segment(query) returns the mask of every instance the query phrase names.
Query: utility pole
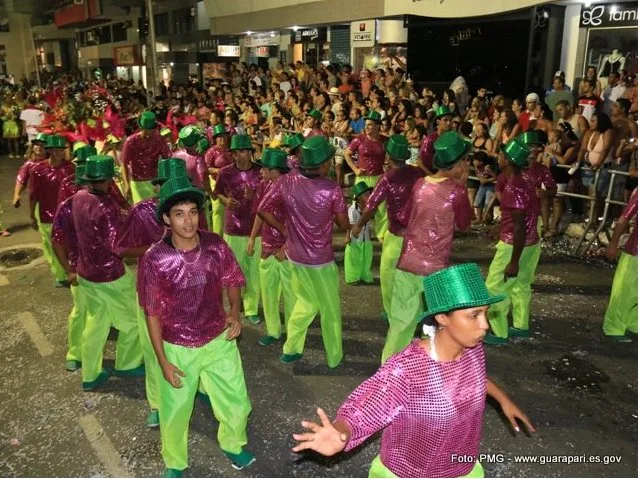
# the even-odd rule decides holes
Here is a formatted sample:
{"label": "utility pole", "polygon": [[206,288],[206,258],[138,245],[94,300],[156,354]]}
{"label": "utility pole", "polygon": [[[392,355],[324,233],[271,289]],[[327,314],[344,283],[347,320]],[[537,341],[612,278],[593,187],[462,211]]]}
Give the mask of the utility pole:
{"label": "utility pole", "polygon": [[149,81],[149,75],[147,75],[148,83],[148,91],[151,91],[154,100],[157,94],[158,73],[156,47],[156,40],[153,7],[153,0],[146,0],[149,29],[149,40],[150,46],[147,57],[147,63],[149,59],[148,56],[151,55],[151,81]]}

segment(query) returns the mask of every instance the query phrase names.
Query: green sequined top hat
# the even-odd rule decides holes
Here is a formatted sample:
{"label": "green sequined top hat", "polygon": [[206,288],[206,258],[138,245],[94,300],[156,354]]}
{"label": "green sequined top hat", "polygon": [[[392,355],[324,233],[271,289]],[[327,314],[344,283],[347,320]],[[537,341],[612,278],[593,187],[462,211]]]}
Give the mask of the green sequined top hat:
{"label": "green sequined top hat", "polygon": [[363,181],[358,181],[360,182],[355,183],[351,190],[353,200],[357,200],[358,197],[367,192],[372,190],[373,188],[368,185]]}
{"label": "green sequined top hat", "polygon": [[202,136],[200,131],[196,126],[190,125],[182,128],[180,131],[178,136],[180,145],[186,147],[193,147],[198,141]]}
{"label": "green sequined top hat", "polygon": [[67,147],[67,143],[65,138],[61,136],[57,135],[48,135],[45,145],[45,148],[50,149],[63,149]]}
{"label": "green sequined top hat", "polygon": [[193,186],[190,181],[186,176],[178,176],[169,179],[163,184],[160,190],[158,200],[158,205],[156,211],[156,216],[159,222],[163,222],[162,218],[164,213],[168,213],[167,209],[169,201],[173,199],[191,199],[196,203],[199,210],[202,209],[205,195],[203,191]]}
{"label": "green sequined top hat", "polygon": [[397,134],[391,136],[387,142],[385,146],[385,150],[392,158],[396,160],[400,160],[404,161],[410,158],[411,154],[409,148],[409,143],[404,135]]}
{"label": "green sequined top hat", "polygon": [[377,123],[381,123],[382,119],[382,115],[378,112],[374,110],[369,110],[365,116],[364,117],[365,120],[369,120],[373,121]]}
{"label": "green sequined top hat", "polygon": [[74,154],[75,160],[74,160],[76,164],[84,164],[90,156],[94,156],[97,155],[97,151],[95,147],[88,145],[75,150]]}
{"label": "green sequined top hat", "polygon": [[162,184],[171,178],[183,176],[188,177],[186,163],[183,159],[175,158],[168,158],[162,159],[158,162],[158,170],[157,177],[151,180],[152,184],[156,185],[158,184]]}
{"label": "green sequined top hat", "polygon": [[230,151],[240,150],[254,150],[251,140],[251,136],[244,134],[242,135],[233,135],[231,138]]}
{"label": "green sequined top hat", "polygon": [[427,317],[442,313],[446,313],[456,310],[488,305],[502,301],[507,297],[503,294],[491,296],[486,288],[485,281],[477,264],[473,263],[466,263],[452,266],[429,275],[423,280],[424,296],[428,310],[419,318],[419,322]]}
{"label": "green sequined top hat", "polygon": [[434,164],[438,169],[447,169],[451,167],[460,160],[471,150],[472,144],[457,132],[453,131],[449,131],[444,133],[438,137],[434,144],[435,153]]}
{"label": "green sequined top hat", "polygon": [[229,135],[229,133],[226,129],[225,125],[218,123],[220,124],[216,124],[213,128],[212,133],[213,138],[215,138],[222,135]]}
{"label": "green sequined top hat", "polygon": [[153,129],[157,127],[156,117],[155,113],[150,111],[146,111],[141,114],[138,122],[140,127],[143,129]]}
{"label": "green sequined top hat", "polygon": [[520,142],[526,145],[545,145],[548,140],[546,133],[542,130],[529,130],[519,135],[517,138]]}
{"label": "green sequined top hat", "polygon": [[335,149],[324,136],[314,136],[305,140],[301,148],[300,168],[305,169],[311,169],[319,166],[332,158],[335,153]]}
{"label": "green sequined top hat", "polygon": [[286,135],[282,144],[292,150],[298,149],[296,148],[301,147],[305,140],[304,136],[300,133],[296,133],[291,135]]}
{"label": "green sequined top hat", "polygon": [[282,171],[289,171],[289,168],[287,164],[287,156],[286,152],[280,149],[276,148],[264,148],[261,159],[255,163],[269,169],[274,169]]}
{"label": "green sequined top hat", "polygon": [[445,105],[440,105],[436,110],[435,115],[435,119],[438,119],[444,116],[449,115],[453,115],[453,113],[449,107]]}
{"label": "green sequined top hat", "polygon": [[84,167],[86,167],[85,174],[81,177],[82,181],[91,182],[99,182],[111,179],[116,176],[114,160],[111,156],[105,155],[93,155],[88,157]]}
{"label": "green sequined top hat", "polygon": [[511,140],[510,142],[505,145],[501,145],[501,149],[509,160],[516,165],[522,168],[525,168],[529,166],[529,158],[531,151],[528,146],[516,138]]}
{"label": "green sequined top hat", "polygon": [[49,135],[48,135],[44,133],[38,133],[36,137],[32,142],[33,143],[39,144],[46,145],[47,141]]}
{"label": "green sequined top hat", "polygon": [[87,182],[84,178],[86,174],[86,163],[78,163],[80,164],[76,164],[75,170],[74,183],[77,185],[83,185],[87,183]]}
{"label": "green sequined top hat", "polygon": [[311,116],[312,117],[317,121],[319,122],[322,121],[322,113],[319,111],[315,109],[312,109],[306,113],[307,116]]}

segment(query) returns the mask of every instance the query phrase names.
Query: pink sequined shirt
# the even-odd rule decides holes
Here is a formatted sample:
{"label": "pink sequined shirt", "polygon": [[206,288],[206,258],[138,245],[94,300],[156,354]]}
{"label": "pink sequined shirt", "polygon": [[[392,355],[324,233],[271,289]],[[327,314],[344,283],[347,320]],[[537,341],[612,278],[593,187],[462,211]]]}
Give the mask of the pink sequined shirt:
{"label": "pink sequined shirt", "polygon": [[348,147],[350,153],[358,155],[358,161],[357,165],[360,170],[362,175],[371,176],[383,175],[384,169],[385,153],[383,141],[372,139],[363,133],[352,140]]}
{"label": "pink sequined shirt", "polygon": [[239,203],[238,207],[234,210],[230,208],[225,208],[225,233],[236,236],[250,236],[253,225],[255,215],[252,211],[253,202],[256,190],[261,180],[260,167],[254,164],[247,170],[240,170],[234,163],[220,170],[216,183],[214,194],[236,199]]}
{"label": "pink sequined shirt", "polygon": [[73,222],[72,209],[72,199],[70,196],[59,204],[54,217],[52,228],[52,241],[57,244],[61,245],[66,249],[69,263],[74,268],[77,263],[77,238]]}
{"label": "pink sequined shirt", "polygon": [[170,151],[166,141],[162,138],[158,132],[154,130],[147,138],[142,137],[142,132],[138,132],[128,137],[124,144],[121,156],[121,160],[125,168],[128,168],[131,174],[131,179],[135,181],[147,181],[157,177],[157,165],[160,158],[168,158],[170,155]]}
{"label": "pink sequined shirt", "polygon": [[537,162],[535,162],[528,168],[521,170],[521,175],[529,185],[533,187],[536,192],[534,204],[538,215],[541,213],[541,206],[537,191],[542,189],[543,184],[546,191],[555,191],[557,188],[557,183],[553,178],[550,169],[543,165]]}
{"label": "pink sequined shirt", "polygon": [[187,172],[191,180],[192,184],[198,188],[203,189],[205,181],[208,179],[208,171],[206,162],[204,156],[197,154],[194,150],[181,149],[176,151],[172,154],[172,157],[185,160]]}
{"label": "pink sequined shirt", "polygon": [[81,190],[72,196],[72,210],[74,227],[77,237],[77,272],[82,278],[95,283],[111,282],[118,279],[124,275],[125,271],[123,260],[118,256],[116,248],[117,235],[121,220],[119,206],[109,194],[95,191]]}
{"label": "pink sequined shirt", "polygon": [[120,226],[116,248],[119,255],[128,249],[143,246],[149,246],[161,240],[165,233],[165,227],[159,223],[156,218],[157,198],[151,198],[139,202],[133,206]]}
{"label": "pink sequined shirt", "polygon": [[332,244],[333,225],[336,215],[347,212],[347,207],[341,189],[335,181],[324,177],[310,178],[303,176],[299,171],[293,171],[285,175],[281,176],[267,194],[259,207],[260,211],[271,211],[281,208],[285,216],[285,226],[287,231],[286,248],[288,258],[292,261],[303,265],[316,266],[322,266],[331,263],[334,259]]}
{"label": "pink sequined shirt", "polygon": [[205,161],[208,168],[215,168],[219,169],[231,164],[234,162],[233,155],[231,151],[227,149],[222,149],[215,145],[209,148],[205,154]]}
{"label": "pink sequined shirt", "polygon": [[29,160],[21,165],[18,171],[16,179],[16,183],[23,185],[27,185],[32,171],[35,166],[39,164],[42,160],[35,161]]}
{"label": "pink sequined shirt", "polygon": [[525,232],[526,230],[525,246],[530,246],[538,243],[537,223],[539,210],[537,203],[535,187],[533,184],[526,181],[523,176],[517,175],[509,176],[502,174],[497,181],[496,192],[500,199],[501,217],[500,240],[507,244],[513,245],[514,239],[514,226],[511,213],[515,210],[523,210],[525,213]]}
{"label": "pink sequined shirt", "polygon": [[41,222],[47,224],[51,224],[58,204],[58,194],[61,182],[66,177],[73,173],[74,169],[73,164],[69,162],[62,162],[59,167],[53,167],[49,161],[44,161],[32,168],[29,186],[30,198],[38,204],[39,217]]}
{"label": "pink sequined shirt", "polygon": [[434,158],[435,154],[435,147],[434,145],[439,136],[438,132],[434,131],[425,137],[421,145],[419,153],[420,159],[424,167],[431,171],[435,171],[433,163]]}
{"label": "pink sequined shirt", "polygon": [[[466,350],[457,361],[434,361],[420,344],[420,340],[414,340],[407,348],[387,360],[374,375],[359,386],[347,399],[339,409],[336,419],[347,423],[351,430],[351,436],[344,451],[352,450],[378,431],[383,429],[380,452],[380,459],[387,468],[398,477],[460,477],[470,473],[478,457],[486,397],[486,381],[485,356],[482,344]],[[468,462],[452,461],[452,455],[471,457]]]}
{"label": "pink sequined shirt", "polygon": [[422,180],[418,180],[414,185],[407,206],[410,212],[407,227],[405,231],[403,245],[397,268],[418,275],[423,276],[448,267],[454,232],[456,228],[461,231],[467,230],[470,226],[473,215],[465,187],[451,179],[435,180],[431,177],[427,177]]}
{"label": "pink sequined shirt", "polygon": [[[275,253],[285,244],[285,238],[274,228],[265,222],[263,222],[261,233],[262,258],[266,258]],[[257,214],[261,203],[271,188],[273,188],[275,183],[269,180],[262,180],[258,188],[254,202],[253,209],[253,213]],[[279,222],[285,224],[285,216],[282,208],[276,208],[271,211]]]}
{"label": "pink sequined shirt", "polygon": [[241,270],[230,248],[218,235],[208,232],[200,232],[200,243],[198,247],[186,252],[176,250],[171,243],[170,236],[156,243],[145,253],[140,264],[138,274],[138,295],[140,304],[148,316],[158,317],[162,325],[162,339],[169,343],[194,348],[203,346],[221,334],[227,328],[223,300],[223,288],[242,287],[246,284]]}
{"label": "pink sequined shirt", "polygon": [[373,209],[378,207],[383,201],[386,202],[389,231],[397,236],[403,235],[407,220],[405,207],[409,199],[413,186],[418,179],[424,177],[424,172],[418,168],[411,166],[405,166],[407,167],[393,168],[387,171],[378,182],[368,200],[366,205],[367,209]]}
{"label": "pink sequined shirt", "polygon": [[[637,217],[638,209],[638,201],[637,186],[633,191],[629,201],[622,214],[625,219],[630,221]],[[630,233],[624,249],[626,253],[635,256],[637,256],[638,229],[636,225]]]}
{"label": "pink sequined shirt", "polygon": [[[62,180],[58,194],[58,203],[60,203],[82,189],[82,186],[75,183],[75,173],[70,175]],[[127,210],[131,207],[118,188],[113,182],[109,189],[108,194],[117,202],[121,209]]]}

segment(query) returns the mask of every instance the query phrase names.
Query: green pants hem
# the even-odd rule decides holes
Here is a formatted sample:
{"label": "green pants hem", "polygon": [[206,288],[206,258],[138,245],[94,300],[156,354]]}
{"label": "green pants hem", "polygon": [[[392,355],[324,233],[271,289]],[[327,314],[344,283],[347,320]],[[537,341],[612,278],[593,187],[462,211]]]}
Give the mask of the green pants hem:
{"label": "green pants hem", "polygon": [[626,332],[637,333],[638,329],[638,258],[625,252],[620,256],[613,280],[609,303],[604,317],[603,330],[606,335],[613,335],[617,336],[624,335]]}

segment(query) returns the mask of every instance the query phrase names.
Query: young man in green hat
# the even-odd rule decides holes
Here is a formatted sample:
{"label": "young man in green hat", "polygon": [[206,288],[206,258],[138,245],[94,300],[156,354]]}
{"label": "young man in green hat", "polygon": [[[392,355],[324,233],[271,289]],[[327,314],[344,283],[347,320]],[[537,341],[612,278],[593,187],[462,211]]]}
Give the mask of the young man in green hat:
{"label": "young man in green hat", "polygon": [[[364,132],[353,139],[344,151],[344,158],[356,177],[355,182],[363,181],[370,187],[375,187],[384,172],[385,156],[384,142],[379,130],[382,119],[380,113],[372,110],[365,115],[365,125]],[[388,223],[386,213],[386,206],[384,202],[377,207],[374,218],[374,225],[377,238],[382,244],[388,229]],[[358,164],[354,164],[353,157],[356,153],[358,157]]]}
{"label": "young man in green hat", "polygon": [[434,174],[417,181],[414,185],[407,204],[408,220],[404,234],[402,247],[393,281],[391,302],[389,316],[389,327],[382,355],[382,362],[406,347],[414,336],[416,319],[424,310],[420,295],[421,285],[424,277],[448,266],[453,240],[454,230],[467,231],[470,227],[473,213],[467,194],[465,185],[469,171],[468,155],[472,145],[456,132],[446,132],[436,140],[434,164],[438,171]]}
{"label": "young man in green hat", "polygon": [[23,192],[27,189],[31,172],[38,163],[47,159],[46,143],[48,135],[40,132],[31,143],[30,148],[30,156],[19,168],[15,184],[12,204],[15,208],[19,208],[21,203],[20,198]]}
{"label": "young man in green hat", "polygon": [[[372,266],[373,258],[373,248],[370,236],[370,226],[368,222],[355,235],[351,229],[347,231],[344,259],[345,282],[348,284],[357,284],[361,281],[367,284],[373,284],[373,278]],[[371,192],[373,189],[364,182],[360,181],[355,184],[352,189],[352,197],[353,201],[348,210],[349,221],[352,228],[359,223]]]}
{"label": "young man in green hat", "polygon": [[409,200],[413,186],[419,179],[424,177],[424,172],[420,169],[406,163],[410,156],[409,143],[404,135],[393,135],[385,145],[385,149],[390,167],[383,175],[377,184],[368,200],[361,218],[357,224],[352,227],[353,234],[357,235],[360,231],[374,215],[377,208],[384,201],[387,207],[388,231],[385,236],[380,263],[380,279],[382,299],[384,310],[381,316],[387,321],[390,311],[394,277],[398,259],[402,249],[403,237],[406,226],[405,207]]}
{"label": "young man in green hat", "polygon": [[306,113],[306,117],[304,125],[305,129],[303,135],[306,139],[315,136],[322,136],[326,137],[325,133],[321,130],[322,114],[319,110],[312,109]]}
{"label": "young man in green hat", "polygon": [[33,228],[39,231],[42,239],[44,256],[50,266],[56,282],[56,287],[63,287],[68,285],[66,272],[53,252],[51,237],[51,232],[53,220],[58,204],[58,195],[61,181],[73,173],[73,165],[65,159],[67,143],[63,137],[55,135],[47,137],[47,142],[45,147],[50,159],[39,162],[31,171],[29,184],[30,200],[30,214]]}
{"label": "young man in green hat", "polygon": [[[188,464],[188,430],[199,381],[209,395],[214,415],[219,423],[217,436],[220,447],[236,469],[242,469],[255,462],[255,456],[243,447],[247,444],[246,428],[251,407],[247,393],[240,354],[235,340],[241,333],[242,325],[240,318],[241,289],[245,283],[243,274],[229,247],[218,235],[197,229],[205,193],[191,185],[187,177],[174,177],[165,182],[160,190],[156,218],[169,228],[170,233],[150,248],[142,258],[138,278],[138,290],[140,303],[146,314],[149,333],[162,374],[159,389],[159,414],[162,443],[161,451],[166,468],[165,477],[181,477]],[[231,309],[225,311],[223,301],[224,289]]]}
{"label": "young man in green hat", "polygon": [[448,106],[443,105],[438,107],[435,114],[436,130],[431,133],[426,135],[421,145],[419,154],[420,160],[417,166],[421,168],[428,175],[435,173],[434,163],[435,147],[435,143],[438,138],[446,132],[450,131],[452,127],[453,114]]}
{"label": "young man in green hat", "polygon": [[[256,214],[252,231],[247,247],[247,251],[250,256],[255,255],[255,241],[257,236],[261,234],[261,256],[259,268],[262,301],[265,323],[266,335],[259,339],[258,343],[264,347],[274,343],[281,337],[282,331],[280,316],[280,298],[283,297],[285,333],[295,301],[291,284],[292,269],[284,251],[285,239],[278,230],[264,222],[260,216]],[[286,152],[279,149],[265,148],[260,161],[262,180],[257,190],[253,205],[253,212],[257,213],[260,205],[263,199],[281,176],[289,172]],[[284,211],[280,209],[271,211],[280,223],[284,223]]]}
{"label": "young man in green hat", "polygon": [[612,261],[616,260],[619,241],[631,220],[636,220],[635,226],[630,233],[617,265],[611,291],[609,304],[604,317],[603,332],[609,338],[617,343],[631,342],[633,336],[637,339],[638,325],[638,269],[637,248],[638,234],[637,219],[638,205],[637,186],[633,191],[629,201],[622,214],[617,220],[610,242],[604,253],[607,258]]}
{"label": "young man in green hat", "polygon": [[261,256],[260,244],[255,245],[256,254],[249,256],[247,252],[247,247],[255,218],[253,210],[253,204],[255,193],[261,180],[260,167],[252,162],[254,149],[249,135],[234,135],[231,140],[231,150],[234,155],[235,163],[221,169],[219,173],[214,192],[222,202],[225,208],[225,217],[224,238],[231,248],[246,278],[246,286],[243,292],[244,315],[251,323],[256,324],[261,321],[258,312],[260,293],[259,261]]}
{"label": "young man in green hat", "polygon": [[86,301],[87,314],[82,339],[82,388],[86,391],[96,389],[108,380],[111,372],[102,368],[103,350],[112,326],[119,330],[116,347],[115,374],[119,376],[139,376],[144,374],[138,327],[136,320],[137,303],[134,277],[118,254],[116,243],[121,218],[119,206],[108,193],[112,185],[115,172],[114,162],[112,156],[96,155],[87,159],[85,174],[81,179],[89,184],[88,188],[73,195],[71,204],[73,224],[77,239],[77,251],[73,252],[77,258],[77,280]]}
{"label": "young man in green hat", "polygon": [[[535,187],[526,181],[521,171],[529,166],[530,148],[515,138],[502,147],[498,159],[502,174],[496,186],[496,195],[500,202],[501,212],[500,239],[496,247],[496,253],[490,266],[486,281],[487,288],[491,293],[504,295],[507,299],[493,305],[489,312],[489,321],[493,333],[488,333],[484,340],[486,344],[506,344],[508,336],[521,337],[529,337],[529,312],[531,296],[531,285],[535,276],[535,270],[540,254],[538,246],[539,238],[537,230],[538,212]],[[509,327],[507,316],[512,302],[513,327]]]}
{"label": "young man in green hat", "polygon": [[288,155],[287,158],[287,164],[290,169],[294,169],[299,167],[300,157],[300,148],[304,142],[305,138],[301,133],[296,133],[294,134],[286,135],[283,141],[283,146]]}
{"label": "young man in green hat", "polygon": [[168,158],[171,154],[168,145],[158,132],[155,114],[149,111],[145,111],[141,115],[138,123],[141,130],[127,138],[124,144],[122,152],[123,177],[124,183],[130,185],[133,203],[153,197],[155,193],[151,181],[156,175],[159,158]]}
{"label": "young man in green hat", "polygon": [[[224,124],[216,124],[213,128],[212,133],[212,137],[215,144],[208,149],[205,154],[205,160],[208,170],[211,190],[214,191],[218,175],[221,169],[234,163],[233,154],[229,148],[230,136]],[[217,196],[213,194],[212,199],[212,231],[221,236],[224,234],[224,222],[225,210],[224,206]]]}
{"label": "young man in green hat", "polygon": [[[335,150],[323,136],[308,138],[303,144],[299,170],[280,177],[264,198],[259,208],[259,214],[270,226],[275,227],[285,239],[286,254],[292,266],[292,288],[296,301],[289,322],[286,341],[283,347],[282,362],[291,363],[302,358],[307,330],[319,311],[322,333],[329,368],[336,368],[343,361],[342,338],[342,322],[339,291],[339,276],[333,253],[332,238],[334,221],[345,232],[349,227],[347,209],[341,189],[335,181],[327,178]],[[284,223],[278,220],[273,211],[284,211]]]}

